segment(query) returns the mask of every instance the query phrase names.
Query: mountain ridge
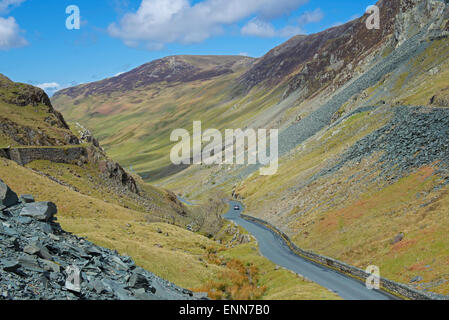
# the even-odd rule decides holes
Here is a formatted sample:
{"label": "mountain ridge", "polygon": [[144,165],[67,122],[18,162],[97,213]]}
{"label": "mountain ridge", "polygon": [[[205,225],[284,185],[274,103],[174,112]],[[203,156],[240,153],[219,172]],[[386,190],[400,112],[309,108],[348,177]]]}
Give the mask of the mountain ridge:
{"label": "mountain ridge", "polygon": [[109,93],[119,90],[131,90],[150,85],[154,83],[163,82],[171,83],[182,82],[189,82],[209,79],[234,72],[233,69],[240,63],[244,63],[252,60],[252,58],[240,56],[221,56],[191,55],[179,55],[177,56],[169,56],[146,63],[134,69],[111,78],[62,90],[56,92],[54,96],[56,98],[60,95],[66,95],[75,97],[81,93],[85,95]]}

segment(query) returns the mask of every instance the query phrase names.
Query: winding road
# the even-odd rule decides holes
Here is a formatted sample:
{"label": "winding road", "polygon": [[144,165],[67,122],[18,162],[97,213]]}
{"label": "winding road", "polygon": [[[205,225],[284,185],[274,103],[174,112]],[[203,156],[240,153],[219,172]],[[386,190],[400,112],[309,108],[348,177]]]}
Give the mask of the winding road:
{"label": "winding road", "polygon": [[238,205],[242,209],[242,204],[231,200],[229,212],[225,216],[226,219],[234,222],[244,228],[249,232],[257,239],[261,254],[278,265],[286,268],[297,273],[318,284],[334,292],[346,300],[395,300],[396,298],[382,291],[367,289],[364,283],[358,281],[350,277],[298,256],[292,252],[290,248],[285,243],[275,232],[259,224],[245,220],[241,216],[242,210],[234,210],[234,206]]}

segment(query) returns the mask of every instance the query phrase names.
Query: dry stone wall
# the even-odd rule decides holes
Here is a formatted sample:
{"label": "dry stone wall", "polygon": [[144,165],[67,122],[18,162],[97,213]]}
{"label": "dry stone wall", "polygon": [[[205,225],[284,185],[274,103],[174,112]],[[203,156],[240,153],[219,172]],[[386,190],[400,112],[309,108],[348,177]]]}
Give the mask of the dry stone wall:
{"label": "dry stone wall", "polygon": [[[241,217],[247,220],[264,226],[279,235],[293,252],[299,256],[307,259],[311,261],[328,267],[346,275],[364,282],[370,275],[363,270],[347,264],[338,260],[298,248],[290,239],[287,235],[268,222],[254,217],[242,214]],[[440,300],[448,300],[449,297],[416,290],[400,283],[383,278],[381,278],[380,282],[382,290],[401,298],[416,300],[431,300],[435,299]]]}

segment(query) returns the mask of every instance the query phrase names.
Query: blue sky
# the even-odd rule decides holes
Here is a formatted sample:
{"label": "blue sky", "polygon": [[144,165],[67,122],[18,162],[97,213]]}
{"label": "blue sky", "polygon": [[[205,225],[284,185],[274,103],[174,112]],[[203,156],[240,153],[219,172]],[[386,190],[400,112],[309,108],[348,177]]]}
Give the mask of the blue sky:
{"label": "blue sky", "polygon": [[[231,55],[246,54],[257,58],[295,34],[318,32],[335,25],[343,23],[363,14],[366,8],[375,2],[363,0],[214,0],[10,0],[0,0],[0,72],[15,81],[28,83],[45,87],[50,94],[58,89],[77,84],[95,81],[124,72],[155,59],[170,55],[185,54],[227,54]],[[81,13],[81,29],[69,31],[66,26],[66,8],[70,5],[78,6]]]}

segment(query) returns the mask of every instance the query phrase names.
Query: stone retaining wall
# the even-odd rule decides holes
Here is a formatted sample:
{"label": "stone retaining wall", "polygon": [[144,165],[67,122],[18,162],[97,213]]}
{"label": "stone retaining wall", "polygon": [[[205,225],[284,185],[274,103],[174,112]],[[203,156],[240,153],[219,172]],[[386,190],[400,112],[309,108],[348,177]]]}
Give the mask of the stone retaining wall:
{"label": "stone retaining wall", "polygon": [[123,169],[119,164],[109,160],[105,157],[103,153],[97,151],[100,150],[94,146],[86,147],[69,147],[35,147],[13,148],[0,149],[0,157],[6,158],[13,161],[22,166],[24,166],[33,161],[40,160],[45,160],[57,163],[74,164],[80,166],[90,161],[98,166],[99,171],[105,179],[106,183],[109,180],[113,182],[110,186],[123,187],[135,194],[140,194],[140,190],[138,185],[134,178]]}
{"label": "stone retaining wall", "polygon": [[[363,282],[365,282],[370,275],[363,270],[329,257],[324,256],[298,248],[290,239],[287,235],[268,222],[251,216],[244,215],[240,215],[246,220],[260,224],[271,230],[280,236],[286,244],[294,253],[303,258],[335,270],[343,274],[351,277]],[[380,282],[382,290],[393,295],[403,299],[422,300],[430,300],[435,299],[444,300],[448,300],[449,297],[425,292],[419,291],[403,284],[392,281],[381,277]]]}
{"label": "stone retaining wall", "polygon": [[30,147],[28,148],[20,148],[0,149],[0,155],[14,161],[20,165],[24,166],[29,163],[36,160],[46,160],[58,163],[66,163],[71,164],[76,162],[83,158],[87,158],[87,150],[83,147],[70,147],[66,148],[58,147],[40,147],[36,148]]}

